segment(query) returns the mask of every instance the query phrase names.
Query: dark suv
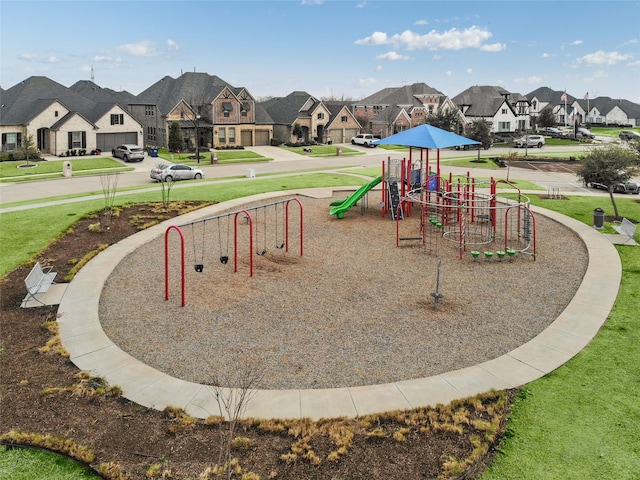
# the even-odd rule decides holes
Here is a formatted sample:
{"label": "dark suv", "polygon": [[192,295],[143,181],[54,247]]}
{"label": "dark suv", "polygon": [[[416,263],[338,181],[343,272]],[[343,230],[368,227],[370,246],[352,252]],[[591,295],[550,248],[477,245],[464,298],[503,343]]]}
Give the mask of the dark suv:
{"label": "dark suv", "polygon": [[637,132],[632,130],[624,130],[619,132],[619,138],[624,141],[639,140],[640,140],[640,133]]}

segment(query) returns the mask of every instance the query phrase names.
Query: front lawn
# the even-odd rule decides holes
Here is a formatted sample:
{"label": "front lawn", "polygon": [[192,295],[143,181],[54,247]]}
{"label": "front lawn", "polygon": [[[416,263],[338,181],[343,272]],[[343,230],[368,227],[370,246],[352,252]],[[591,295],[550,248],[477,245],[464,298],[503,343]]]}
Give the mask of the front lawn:
{"label": "front lawn", "polygon": [[71,162],[72,172],[74,176],[92,173],[108,172],[111,173],[134,170],[133,168],[125,166],[118,161],[108,157],[94,156],[88,156],[86,157],[67,158],[58,160],[34,161],[29,162],[34,167],[27,167],[21,168],[20,165],[26,165],[27,161],[0,162],[0,182],[12,181],[11,182],[27,180],[50,178],[55,178],[63,176],[63,163],[66,161]]}

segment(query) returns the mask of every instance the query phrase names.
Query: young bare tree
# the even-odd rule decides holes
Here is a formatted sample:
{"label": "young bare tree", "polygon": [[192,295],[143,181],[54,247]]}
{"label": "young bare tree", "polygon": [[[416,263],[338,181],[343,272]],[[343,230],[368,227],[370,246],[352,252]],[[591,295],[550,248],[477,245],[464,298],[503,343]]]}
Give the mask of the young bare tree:
{"label": "young bare tree", "polygon": [[110,230],[115,209],[114,207],[115,203],[115,194],[116,196],[119,173],[113,174],[104,174],[100,175],[100,180],[102,188],[104,200],[104,206],[101,212],[99,212],[99,221],[101,230]]}
{"label": "young bare tree", "polygon": [[[170,204],[170,196],[171,190],[174,184],[173,178],[165,181],[163,180],[160,181],[160,187],[162,199],[163,207],[167,210]],[[161,167],[161,165],[158,165],[157,168]]]}
{"label": "young bare tree", "polygon": [[220,424],[220,448],[217,466],[226,472],[228,480],[232,478],[233,470],[229,467],[232,463],[232,446],[239,423],[243,416],[249,403],[255,394],[259,384],[264,375],[261,364],[257,363],[245,363],[228,374],[215,376],[210,384],[212,388],[218,405],[220,416],[226,420]]}

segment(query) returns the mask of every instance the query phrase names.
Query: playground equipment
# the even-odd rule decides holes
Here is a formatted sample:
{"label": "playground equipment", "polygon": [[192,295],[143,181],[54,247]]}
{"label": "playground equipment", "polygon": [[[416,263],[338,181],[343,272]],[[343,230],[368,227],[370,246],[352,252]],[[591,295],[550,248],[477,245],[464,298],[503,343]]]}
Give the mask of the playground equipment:
{"label": "playground equipment", "polygon": [[[430,254],[437,254],[440,239],[458,244],[461,260],[466,251],[470,250],[473,258],[477,259],[481,249],[486,260],[490,262],[494,257],[501,260],[507,255],[510,261],[518,253],[530,255],[535,261],[536,249],[535,218],[530,208],[530,201],[515,185],[504,180],[478,180],[468,175],[455,178],[451,175],[446,179],[430,169],[427,161],[410,159],[395,160],[389,159],[382,164],[384,182],[381,206],[383,217],[388,211],[396,222],[396,243],[398,247],[404,241],[419,241]],[[401,226],[406,216],[410,216],[412,208],[420,207],[420,223],[417,232],[414,224],[410,234],[403,234],[409,227]],[[497,189],[500,184],[514,191],[514,198],[498,198]]]}
{"label": "playground equipment", "polygon": [[[193,245],[194,271],[201,274],[205,269],[207,254],[216,249],[216,237],[220,264],[225,265],[229,262],[229,250],[231,243],[231,225],[233,222],[233,244],[234,272],[238,271],[241,229],[238,224],[238,217],[245,219],[248,227],[248,235],[244,241],[244,246],[248,248],[249,276],[253,278],[254,264],[254,255],[263,256],[267,253],[269,240],[273,241],[276,249],[289,253],[290,239],[290,205],[292,201],[299,205],[299,234],[300,256],[304,254],[303,227],[303,207],[297,197],[259,205],[233,212],[206,218],[186,224],[169,226],[165,232],[165,300],[169,300],[169,279],[170,247],[169,236],[174,229],[179,234],[181,275],[182,307],[185,305],[185,246],[188,241]],[[211,232],[215,228],[217,236]],[[190,234],[185,237],[185,229]],[[269,217],[275,221],[269,223]],[[254,249],[255,244],[258,248]]]}
{"label": "playground equipment", "polygon": [[362,186],[351,195],[342,201],[336,201],[329,204],[333,207],[330,211],[330,215],[336,215],[336,218],[344,218],[344,214],[369,192],[373,188],[379,184],[382,180],[382,176],[379,176],[372,181]]}

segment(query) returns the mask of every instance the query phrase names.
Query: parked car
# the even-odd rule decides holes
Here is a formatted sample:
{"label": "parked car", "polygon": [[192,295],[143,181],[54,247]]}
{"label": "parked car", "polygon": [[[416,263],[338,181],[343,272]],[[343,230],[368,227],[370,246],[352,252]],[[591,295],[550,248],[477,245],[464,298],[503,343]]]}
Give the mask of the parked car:
{"label": "parked car", "polygon": [[487,150],[491,147],[492,143],[481,143],[477,144],[467,145],[462,145],[454,146],[455,150],[475,150],[482,149]]}
{"label": "parked car", "polygon": [[541,135],[526,135],[513,141],[513,147],[516,148],[533,147],[542,148],[545,144],[545,138]]}
{"label": "parked car", "polygon": [[[623,183],[619,183],[615,185],[613,189],[614,193],[633,194],[640,195],[640,184],[632,179],[628,181]],[[592,188],[605,190],[608,191],[609,189],[607,185],[597,182],[590,182],[586,185]]]}
{"label": "parked car", "polygon": [[563,136],[563,132],[557,128],[553,127],[543,127],[540,131],[541,134],[552,137],[553,138],[559,138]]}
{"label": "parked car", "polygon": [[150,177],[154,180],[167,182],[172,181],[196,179],[200,179],[204,177],[204,173],[201,169],[182,164],[165,164],[154,168],[151,170]]}
{"label": "parked car", "polygon": [[360,134],[351,138],[351,144],[356,145],[362,145],[366,147],[377,147],[373,143],[376,139],[373,135],[369,134]]}
{"label": "parked car", "polygon": [[142,161],[144,158],[144,151],[141,146],[130,144],[124,144],[112,149],[112,156],[114,157],[123,159],[125,162],[134,161]]}
{"label": "parked car", "polygon": [[631,141],[633,140],[640,141],[640,133],[637,132],[632,130],[624,130],[619,132],[619,138],[624,141]]}
{"label": "parked car", "polygon": [[581,137],[585,138],[594,139],[595,135],[586,128],[581,127],[577,129],[576,135],[577,137]]}

